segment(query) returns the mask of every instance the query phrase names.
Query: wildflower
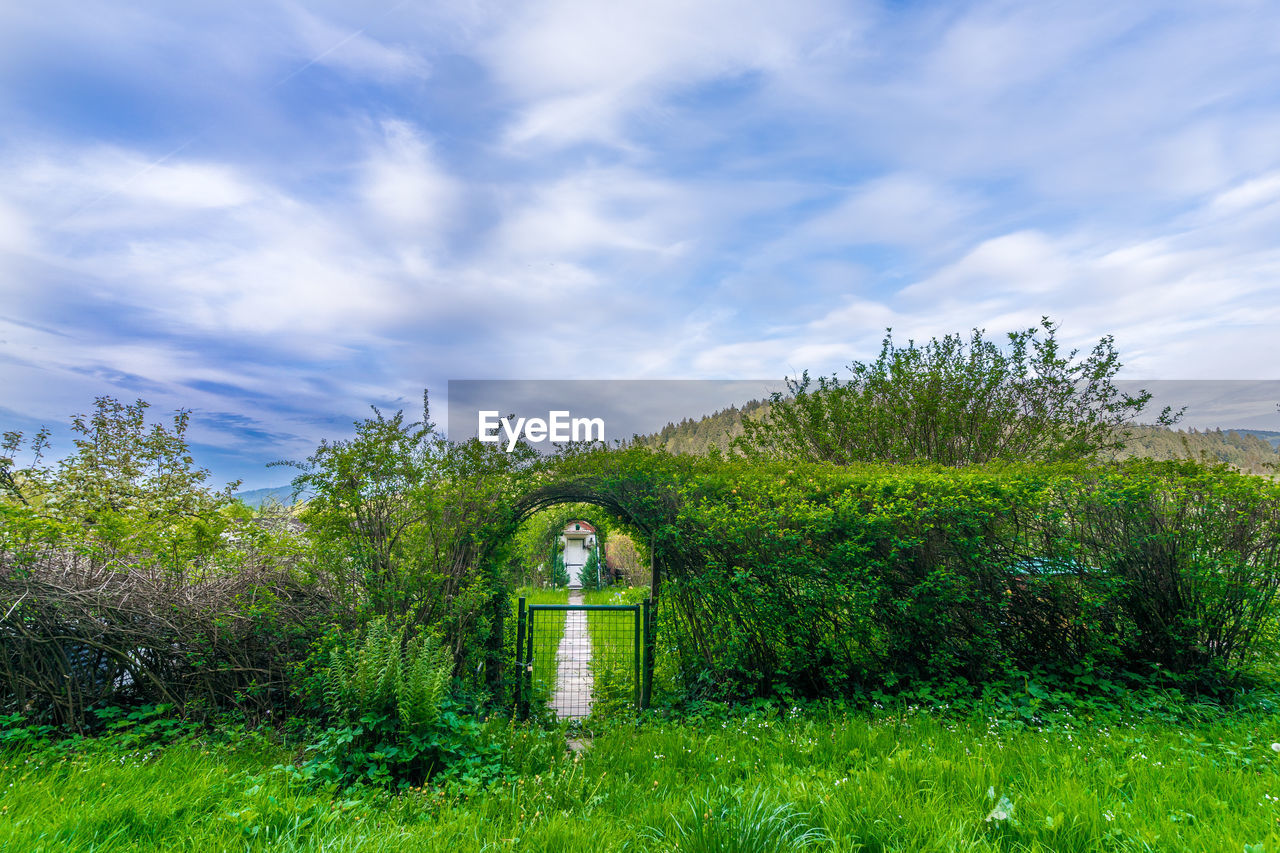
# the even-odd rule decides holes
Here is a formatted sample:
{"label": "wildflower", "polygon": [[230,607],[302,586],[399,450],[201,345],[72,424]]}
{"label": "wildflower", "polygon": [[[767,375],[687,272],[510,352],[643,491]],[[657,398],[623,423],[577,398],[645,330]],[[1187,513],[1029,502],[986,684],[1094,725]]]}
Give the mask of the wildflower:
{"label": "wildflower", "polygon": [[1011,801],[1005,796],[1001,796],[999,800],[986,818],[986,822],[990,823],[992,822],[1001,823],[1007,821],[1011,821],[1014,807]]}

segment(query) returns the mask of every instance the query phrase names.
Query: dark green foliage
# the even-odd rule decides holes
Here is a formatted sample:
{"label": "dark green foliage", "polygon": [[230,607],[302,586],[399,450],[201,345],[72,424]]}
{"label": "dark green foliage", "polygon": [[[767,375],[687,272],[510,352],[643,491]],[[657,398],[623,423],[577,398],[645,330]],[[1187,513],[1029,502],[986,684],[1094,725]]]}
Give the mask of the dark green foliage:
{"label": "dark green foliage", "polygon": [[[94,747],[103,750],[135,750],[152,746],[172,744],[197,735],[203,728],[200,724],[180,716],[173,705],[165,704],[155,705],[146,704],[124,708],[110,705],[93,709],[88,716],[85,734],[93,739]],[[6,747],[51,748],[66,752],[86,743],[86,736],[78,733],[71,736],[57,726],[29,722],[20,714],[0,715],[0,750]]]}
{"label": "dark green foliage", "polygon": [[1109,672],[1157,667],[1195,679],[1215,681],[1252,663],[1261,633],[1270,624],[1280,573],[1280,491],[1267,481],[1191,464],[1134,463],[1110,468],[1026,466],[958,471],[953,469],[758,465],[708,461],[686,480],[677,522],[679,549],[663,552],[668,575],[664,629],[678,640],[690,687],[699,675],[732,694],[793,690],[802,695],[844,695],[870,685],[962,678],[970,683],[996,679],[1008,671],[1083,666]]}
{"label": "dark green foliage", "polygon": [[[1040,327],[1009,333],[1004,350],[975,329],[967,342],[955,334],[900,348],[887,333],[876,362],[850,364],[851,379],[842,382],[835,375],[812,380],[806,371],[799,380],[789,382],[789,394],[775,393],[763,418],[743,420],[743,434],[733,445],[753,457],[848,464],[854,462],[929,462],[947,465],[979,464],[994,461],[1057,461],[1087,459],[1123,445],[1124,427],[1141,413],[1151,394],[1127,395],[1111,382],[1121,365],[1111,337],[1103,337],[1087,357],[1077,360],[1077,351],[1062,352],[1056,339],[1057,326],[1045,317]],[[1154,422],[1169,425],[1178,417],[1166,409]]]}
{"label": "dark green foliage", "polygon": [[418,784],[447,771],[457,776],[495,764],[494,747],[484,742],[478,722],[462,714],[449,694],[454,663],[451,653],[431,634],[408,635],[404,627],[393,629],[384,617],[375,617],[361,636],[335,637],[317,653],[310,681],[314,694],[312,699],[330,725],[307,749],[309,757],[299,772],[313,780],[338,784],[368,783],[398,787]]}
{"label": "dark green foliage", "polygon": [[1122,673],[1163,672],[1190,683],[1219,684],[1249,670],[1268,647],[1280,566],[1280,490],[1270,481],[1191,463],[1058,464],[961,468],[777,463],[666,455],[635,449],[566,461],[563,482],[616,505],[652,536],[659,575],[659,669],[675,656],[679,686],[690,695],[849,696],[868,690],[958,679],[969,685],[1001,680],[1010,672],[1091,670],[1101,677],[1123,677]]}
{"label": "dark green foliage", "polygon": [[551,560],[551,566],[549,578],[549,585],[553,588],[562,588],[568,586],[570,580],[564,559],[563,551],[557,548],[553,550]]}

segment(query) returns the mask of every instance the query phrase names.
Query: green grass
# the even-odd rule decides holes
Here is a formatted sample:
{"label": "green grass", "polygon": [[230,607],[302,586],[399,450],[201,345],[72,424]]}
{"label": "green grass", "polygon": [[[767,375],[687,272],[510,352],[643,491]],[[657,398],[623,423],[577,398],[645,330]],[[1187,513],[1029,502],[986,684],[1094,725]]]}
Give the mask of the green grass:
{"label": "green grass", "polygon": [[[533,682],[535,696],[545,702],[554,689],[557,672],[556,654],[564,631],[565,615],[564,611],[539,611],[534,618],[534,663]],[[524,588],[516,592],[515,597],[525,596],[526,605],[567,604],[567,590]]]}
{"label": "green grass", "polygon": [[[590,750],[576,759],[563,752],[561,731],[509,726],[499,733],[514,781],[470,797],[428,790],[392,796],[376,792],[329,794],[292,783],[272,766],[290,760],[281,748],[190,743],[150,752],[90,751],[65,756],[33,750],[0,752],[0,849],[17,851],[322,850],[400,851],[559,850],[766,850],[777,839],[826,836],[815,848],[845,851],[1280,851],[1280,755],[1270,745],[1280,738],[1280,715],[1259,715],[1217,722],[1157,723],[1082,722],[1049,730],[1015,727],[989,720],[947,721],[928,717],[816,712],[780,716],[776,713],[614,727],[598,733]],[[1003,797],[1013,810],[995,808]]]}
{"label": "green grass", "polygon": [[[632,613],[611,611],[588,611],[588,622],[592,638],[593,700],[592,716],[603,721],[620,718],[629,718],[635,703],[635,621]],[[594,605],[637,604],[649,595],[648,587],[610,587],[599,591],[591,590],[584,592],[584,603]]]}

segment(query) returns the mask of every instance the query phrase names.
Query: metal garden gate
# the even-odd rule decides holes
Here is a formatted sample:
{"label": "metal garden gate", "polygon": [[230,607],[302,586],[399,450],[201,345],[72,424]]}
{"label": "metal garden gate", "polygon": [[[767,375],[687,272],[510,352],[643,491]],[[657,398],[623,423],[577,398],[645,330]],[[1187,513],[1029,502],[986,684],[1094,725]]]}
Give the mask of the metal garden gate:
{"label": "metal garden gate", "polygon": [[522,715],[527,715],[530,701],[536,696],[544,699],[559,718],[587,718],[594,703],[607,698],[614,706],[623,697],[637,709],[648,707],[652,683],[654,640],[651,601],[633,605],[590,605],[580,604],[526,605],[523,596],[518,603],[516,658],[518,663],[517,702]]}

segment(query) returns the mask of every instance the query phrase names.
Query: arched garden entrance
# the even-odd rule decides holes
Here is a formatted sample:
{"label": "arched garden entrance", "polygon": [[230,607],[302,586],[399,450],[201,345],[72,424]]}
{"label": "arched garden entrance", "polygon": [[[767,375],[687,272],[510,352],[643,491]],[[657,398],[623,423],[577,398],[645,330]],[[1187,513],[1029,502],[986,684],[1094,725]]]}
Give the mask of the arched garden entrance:
{"label": "arched garden entrance", "polygon": [[[581,718],[590,714],[594,703],[606,692],[612,705],[623,701],[641,709],[649,704],[655,655],[653,603],[661,578],[653,546],[659,519],[654,517],[651,508],[665,504],[639,481],[610,481],[603,478],[571,478],[544,485],[514,502],[516,526],[559,506],[569,507],[573,518],[552,517],[548,536],[558,537],[564,550],[559,553],[570,590],[566,604],[534,604],[518,599],[514,652],[517,704],[525,714],[534,700],[546,700],[551,710],[560,718]],[[585,602],[582,590],[595,591],[600,588],[596,577],[587,578],[582,570],[590,565],[590,549],[599,547],[597,534],[614,525],[642,542],[649,558],[649,595],[641,602]],[[595,513],[579,511],[581,505],[598,508],[613,524],[602,524]]]}

